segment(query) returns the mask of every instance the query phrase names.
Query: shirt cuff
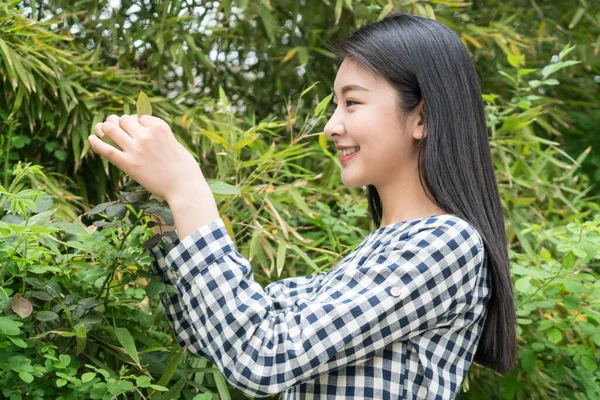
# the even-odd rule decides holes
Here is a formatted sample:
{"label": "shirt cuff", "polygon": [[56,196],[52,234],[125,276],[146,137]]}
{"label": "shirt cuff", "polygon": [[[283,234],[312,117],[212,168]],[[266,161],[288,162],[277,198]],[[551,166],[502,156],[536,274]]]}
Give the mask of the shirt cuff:
{"label": "shirt cuff", "polygon": [[222,218],[219,218],[199,228],[177,244],[168,252],[165,258],[166,264],[168,266],[176,272],[182,281],[188,281],[191,277],[195,276],[217,260],[227,254],[237,250],[235,244],[230,236]]}

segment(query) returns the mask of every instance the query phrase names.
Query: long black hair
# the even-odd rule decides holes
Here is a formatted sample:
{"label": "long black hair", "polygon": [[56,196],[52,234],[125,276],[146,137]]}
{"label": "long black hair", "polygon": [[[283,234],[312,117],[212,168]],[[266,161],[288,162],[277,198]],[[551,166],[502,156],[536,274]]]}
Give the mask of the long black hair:
{"label": "long black hair", "polygon": [[[480,341],[473,361],[504,375],[515,366],[517,359],[516,318],[505,229],[499,193],[493,167],[481,90],[477,73],[470,55],[456,33],[444,24],[424,17],[401,13],[394,13],[377,22],[366,25],[340,42],[330,42],[329,47],[342,59],[349,58],[384,78],[397,90],[401,115],[405,115],[423,101],[426,133],[418,144],[421,148],[418,164],[419,178],[426,194],[436,206],[467,221],[476,228],[484,242],[488,266],[492,276],[492,295],[488,305],[488,313]],[[374,185],[367,185],[369,213],[376,227],[380,226],[382,215],[381,199]]]}

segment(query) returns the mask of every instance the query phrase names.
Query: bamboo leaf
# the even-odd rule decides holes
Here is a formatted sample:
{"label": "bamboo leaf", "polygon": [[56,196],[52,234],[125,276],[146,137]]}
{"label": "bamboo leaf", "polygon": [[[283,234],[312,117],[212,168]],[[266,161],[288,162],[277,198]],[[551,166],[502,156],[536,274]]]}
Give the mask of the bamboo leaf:
{"label": "bamboo leaf", "polygon": [[582,7],[580,7],[575,13],[568,27],[570,29],[574,28],[579,22],[585,13],[586,12],[586,8]]}
{"label": "bamboo leaf", "polygon": [[151,116],[152,114],[152,108],[149,99],[146,94],[142,91],[140,91],[136,102],[136,109],[138,117],[140,117],[144,115],[148,115]]}
{"label": "bamboo leaf", "polygon": [[286,243],[282,241],[282,242],[279,243],[277,255],[277,265],[276,263],[277,275],[278,277],[281,276],[283,269],[285,261],[286,253]]}
{"label": "bamboo leaf", "polygon": [[266,32],[270,42],[272,43],[275,41],[275,37],[277,22],[272,13],[265,7],[260,6],[258,13],[264,26]]}
{"label": "bamboo leaf", "polygon": [[139,358],[135,343],[132,336],[126,328],[118,327],[114,330],[118,341],[123,347],[126,351],[129,356],[139,365]]}

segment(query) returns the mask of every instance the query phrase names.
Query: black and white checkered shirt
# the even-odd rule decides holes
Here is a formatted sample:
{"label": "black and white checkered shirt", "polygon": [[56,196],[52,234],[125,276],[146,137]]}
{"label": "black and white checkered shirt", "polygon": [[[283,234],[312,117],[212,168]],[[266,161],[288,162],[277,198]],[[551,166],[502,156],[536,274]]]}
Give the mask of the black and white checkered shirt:
{"label": "black and white checkered shirt", "polygon": [[284,392],[283,399],[454,399],[458,394],[475,353],[487,314],[486,305],[491,294],[491,282],[481,237],[469,223],[451,213],[395,223],[370,232],[356,248],[329,272],[283,279],[263,287],[255,281],[251,264],[237,250],[221,218],[203,226],[181,241],[175,232],[167,233],[151,251],[155,257],[154,270],[177,289],[174,296],[161,292],[161,299],[180,345],[187,346],[190,352],[213,362],[233,387],[249,397],[264,397]]}

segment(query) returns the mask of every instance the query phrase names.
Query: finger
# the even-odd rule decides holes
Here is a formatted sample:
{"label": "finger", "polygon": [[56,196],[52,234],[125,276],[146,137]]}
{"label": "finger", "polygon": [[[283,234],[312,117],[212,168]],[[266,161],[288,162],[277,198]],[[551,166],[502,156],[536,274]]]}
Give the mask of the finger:
{"label": "finger", "polygon": [[117,124],[108,121],[103,123],[101,128],[104,133],[110,138],[122,149],[126,151],[132,148],[134,139]]}
{"label": "finger", "polygon": [[118,115],[112,114],[107,117],[106,122],[111,122],[118,125],[119,117]]}
{"label": "finger", "polygon": [[98,123],[94,126],[94,130],[96,134],[99,138],[102,138],[104,136],[104,132],[102,130],[102,125],[103,123],[99,122],[101,123]]}
{"label": "finger", "polygon": [[139,118],[138,122],[143,126],[147,128],[149,128],[153,126],[161,126],[170,129],[170,128],[167,123],[163,120],[159,118],[152,116],[146,115],[144,115]]}
{"label": "finger", "polygon": [[104,142],[94,135],[90,135],[88,139],[90,142],[91,148],[97,153],[125,172],[126,162],[125,154],[121,151],[117,149],[109,144]]}
{"label": "finger", "polygon": [[134,138],[147,129],[138,123],[137,118],[127,115],[123,115],[119,120],[119,126],[129,135]]}

